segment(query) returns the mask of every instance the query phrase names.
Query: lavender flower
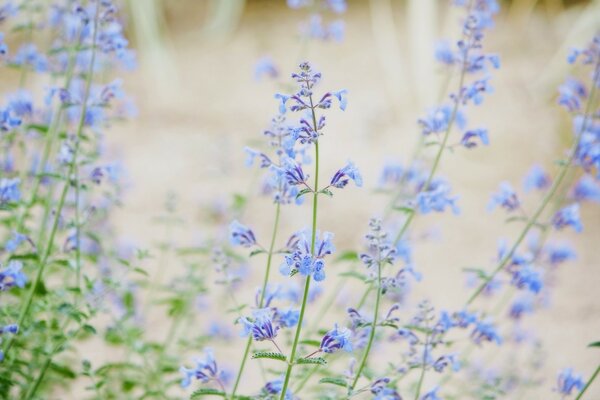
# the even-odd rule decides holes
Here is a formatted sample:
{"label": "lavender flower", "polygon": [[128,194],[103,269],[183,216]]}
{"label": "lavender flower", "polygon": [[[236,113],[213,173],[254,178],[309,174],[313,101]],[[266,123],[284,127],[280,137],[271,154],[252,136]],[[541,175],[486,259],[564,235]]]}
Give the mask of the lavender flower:
{"label": "lavender flower", "polygon": [[323,259],[327,255],[331,254],[336,250],[332,242],[333,234],[325,231],[319,240],[319,233],[317,233],[315,241],[315,254],[311,254],[311,243],[310,239],[311,235],[307,232],[299,234],[299,239],[292,254],[285,256],[285,261],[280,267],[280,272],[284,275],[288,275],[297,272],[304,276],[312,275],[315,281],[321,281],[325,279],[325,273],[324,269],[325,265]]}
{"label": "lavender flower", "polygon": [[350,341],[350,331],[344,328],[339,329],[337,324],[335,324],[333,329],[327,332],[323,338],[320,345],[320,351],[327,353],[333,353],[339,350],[344,350],[348,352],[352,351],[352,345]]}
{"label": "lavender flower", "polygon": [[488,210],[491,211],[497,206],[504,208],[509,211],[514,211],[520,207],[520,202],[516,193],[512,187],[508,182],[502,182],[498,192],[492,196],[492,198],[488,206]]}
{"label": "lavender flower", "polygon": [[229,225],[229,230],[230,240],[233,245],[237,245],[248,248],[256,245],[257,244],[255,236],[252,230],[238,222],[239,221],[235,220]]}
{"label": "lavender flower", "polygon": [[344,188],[348,183],[350,179],[353,180],[357,187],[361,187],[363,183],[361,174],[356,167],[352,162],[348,162],[346,166],[337,171],[330,181],[330,186],[338,188]]}
{"label": "lavender flower", "polygon": [[600,184],[595,179],[588,175],[585,175],[577,182],[572,191],[572,197],[577,201],[585,201],[600,202]]}
{"label": "lavender flower", "polygon": [[471,333],[471,338],[475,344],[480,345],[483,341],[495,342],[499,345],[503,342],[500,336],[497,332],[496,327],[492,323],[485,321],[479,321],[475,323],[475,327]]}
{"label": "lavender flower", "polygon": [[523,183],[524,191],[528,192],[534,189],[538,190],[542,190],[548,188],[551,183],[551,179],[549,175],[538,165],[534,165],[529,171],[525,177]]}
{"label": "lavender flower", "polygon": [[245,326],[244,333],[246,334],[250,333],[255,341],[262,341],[267,340],[272,341],[277,335],[280,326],[274,326],[271,318],[265,310],[261,310],[261,312],[255,313],[255,317],[252,321],[247,318],[240,318],[240,320]]}
{"label": "lavender flower", "polygon": [[583,230],[583,226],[580,220],[579,209],[579,204],[575,203],[561,209],[553,216],[552,220],[552,224],[556,229],[560,230],[570,225],[576,232],[580,232]]}
{"label": "lavender flower", "polygon": [[195,359],[195,368],[189,369],[183,366],[179,370],[184,376],[181,382],[181,386],[184,388],[188,387],[191,383],[192,377],[206,384],[213,380],[222,386],[224,381],[226,380],[226,375],[224,371],[220,371],[215,360],[212,349],[208,348],[204,349],[205,355],[205,360]]}
{"label": "lavender flower", "polygon": [[8,263],[7,267],[0,271],[0,291],[5,291],[15,286],[20,288],[24,287],[27,281],[27,277],[22,271],[22,262],[13,260]]}
{"label": "lavender flower", "polygon": [[469,149],[477,146],[477,139],[484,145],[489,145],[489,141],[488,132],[486,129],[476,129],[470,130],[465,132],[461,140],[461,145]]}
{"label": "lavender flower", "polygon": [[575,391],[576,393],[581,391],[585,385],[585,381],[583,379],[581,375],[576,375],[571,368],[566,368],[561,371],[558,376],[557,381],[557,386],[555,390],[561,394],[565,396],[571,395]]}

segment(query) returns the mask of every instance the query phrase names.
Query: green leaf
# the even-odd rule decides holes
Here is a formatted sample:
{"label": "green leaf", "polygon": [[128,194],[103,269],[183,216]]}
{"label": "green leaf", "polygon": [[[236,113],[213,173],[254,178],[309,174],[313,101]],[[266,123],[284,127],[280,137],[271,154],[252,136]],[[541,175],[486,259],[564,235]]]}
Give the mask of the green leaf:
{"label": "green leaf", "polygon": [[335,262],[348,261],[358,261],[359,257],[358,253],[354,251],[345,251],[337,257],[334,261]]}
{"label": "green leaf", "polygon": [[525,222],[528,221],[528,218],[523,216],[515,216],[506,219],[505,222],[508,223],[519,221]]}
{"label": "green leaf", "polygon": [[192,400],[199,399],[204,396],[217,396],[224,397],[227,395],[224,392],[216,389],[210,388],[202,388],[197,390],[192,393],[190,399]]}
{"label": "green leaf", "polygon": [[296,194],[296,199],[297,199],[305,194],[314,192],[311,190],[313,189],[305,188],[298,192],[297,196]]}
{"label": "green leaf", "polygon": [[483,279],[488,279],[488,274],[483,269],[468,267],[464,268],[462,268],[463,271],[472,273],[476,274],[478,278]]}
{"label": "green leaf", "polygon": [[593,342],[588,345],[588,347],[600,347],[600,341],[595,341],[597,342]]}
{"label": "green leaf", "polygon": [[346,277],[350,277],[355,278],[363,282],[366,282],[369,278],[365,275],[355,271],[348,271],[346,272],[340,273],[339,276]]}
{"label": "green leaf", "polygon": [[235,210],[240,210],[244,208],[247,202],[247,200],[245,196],[237,193],[233,195],[233,201],[232,208]]}
{"label": "green leaf", "polygon": [[248,305],[244,304],[237,307],[226,310],[227,313],[234,313],[238,314]]}
{"label": "green leaf", "polygon": [[331,384],[343,387],[346,387],[347,385],[346,379],[339,377],[327,377],[320,379],[319,383],[323,383]]}
{"label": "green leaf", "polygon": [[265,358],[277,360],[286,362],[286,356],[280,353],[274,352],[257,352],[252,355],[252,359],[260,359]]}
{"label": "green leaf", "polygon": [[86,324],[82,326],[82,328],[83,330],[88,333],[96,335],[95,334],[97,333],[96,329],[92,326],[88,324]]}
{"label": "green leaf", "polygon": [[402,212],[407,214],[411,214],[415,212],[414,208],[406,206],[394,206],[392,209],[396,211]]}
{"label": "green leaf", "polygon": [[65,366],[57,364],[52,362],[49,367],[52,371],[68,379],[73,379],[77,377],[77,374],[71,369]]}
{"label": "green leaf", "polygon": [[326,364],[326,360],[324,358],[320,357],[314,357],[310,358],[297,358],[295,364],[313,364],[324,365]]}
{"label": "green leaf", "polygon": [[320,341],[316,340],[308,339],[304,339],[306,340],[302,340],[298,343],[310,346],[319,347],[320,347]]}
{"label": "green leaf", "polygon": [[322,189],[319,193],[325,194],[326,195],[330,197],[333,197],[333,193],[328,189]]}
{"label": "green leaf", "polygon": [[249,255],[249,257],[252,257],[259,254],[266,253],[267,253],[266,251],[261,249],[256,249],[258,250],[253,250]]}

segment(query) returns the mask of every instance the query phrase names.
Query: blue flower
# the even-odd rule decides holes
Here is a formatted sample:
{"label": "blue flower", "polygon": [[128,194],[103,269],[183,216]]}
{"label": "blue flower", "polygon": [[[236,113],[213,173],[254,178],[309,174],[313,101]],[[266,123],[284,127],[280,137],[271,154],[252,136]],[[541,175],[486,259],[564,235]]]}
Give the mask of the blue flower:
{"label": "blue flower", "polygon": [[408,341],[409,345],[413,346],[419,343],[419,339],[411,330],[404,328],[400,328],[397,332],[400,338],[404,339]]}
{"label": "blue flower", "polygon": [[3,333],[17,334],[18,332],[18,325],[14,324],[10,324],[3,327],[0,327],[0,335],[5,334]]}
{"label": "blue flower", "polygon": [[181,386],[184,388],[188,387],[191,383],[192,377],[204,383],[208,383],[212,380],[222,383],[226,380],[226,375],[224,371],[220,371],[214,358],[212,349],[208,348],[204,349],[205,355],[205,360],[198,359],[194,360],[196,364],[194,368],[190,369],[183,366],[180,367],[180,371],[184,376],[181,382]]}
{"label": "blue flower", "polygon": [[21,125],[21,119],[17,116],[15,116],[16,112],[9,106],[5,108],[0,108],[0,132],[5,131],[10,131],[15,128]]}
{"label": "blue flower", "polygon": [[267,312],[256,312],[254,320],[250,320],[244,317],[240,318],[240,320],[245,326],[244,333],[248,333],[252,335],[252,336],[255,341],[262,341],[267,340],[271,341],[275,338],[280,327],[278,326],[274,326],[271,318]]}
{"label": "blue flower", "polygon": [[302,168],[301,164],[290,158],[286,158],[283,164],[283,168],[286,180],[288,184],[293,186],[298,185],[305,184],[307,179],[308,179],[309,175],[305,174]]}
{"label": "blue flower", "polygon": [[556,389],[560,394],[565,395],[571,395],[575,391],[576,393],[581,391],[585,387],[585,382],[581,375],[574,374],[574,370],[570,368],[566,368],[561,371],[558,376],[557,381],[557,385]]}
{"label": "blue flower", "polygon": [[28,237],[15,231],[12,236],[6,243],[4,248],[7,252],[11,253],[15,252],[20,245],[24,242],[28,240]]}
{"label": "blue flower", "polygon": [[523,186],[525,191],[528,192],[534,189],[541,190],[546,189],[551,184],[551,179],[549,175],[544,171],[542,167],[538,165],[534,165],[527,174],[524,179]]}
{"label": "blue flower", "polygon": [[258,157],[260,161],[260,168],[267,168],[273,164],[269,157],[265,154],[261,152],[255,150],[245,146],[244,151],[247,153],[246,166],[252,166],[256,157]]}
{"label": "blue flower", "polygon": [[275,94],[275,98],[279,100],[280,101],[279,110],[280,114],[284,114],[285,113],[287,109],[286,104],[287,102],[290,98],[291,97],[286,95],[280,94]]}
{"label": "blue flower", "polygon": [[33,68],[37,72],[46,72],[48,69],[48,61],[46,57],[37,50],[37,47],[33,44],[29,43],[21,46],[13,58],[12,63],[16,65],[25,67],[29,67]]}
{"label": "blue flower", "polygon": [[587,201],[600,202],[600,184],[595,179],[588,175],[585,175],[577,182],[573,189],[572,194],[573,198],[578,201]]}
{"label": "blue flower", "polygon": [[531,296],[521,296],[513,302],[510,308],[509,313],[510,317],[517,320],[521,318],[523,314],[529,313],[533,312],[533,304]]}
{"label": "blue flower", "polygon": [[[447,104],[430,110],[425,118],[419,119],[418,122],[422,129],[422,134],[427,135],[434,133],[441,133],[446,131],[450,122],[452,116],[453,108]],[[456,126],[457,126],[461,129],[465,128],[466,122],[464,115],[458,110],[454,117]]]}
{"label": "blue flower", "polygon": [[274,314],[274,320],[280,327],[287,328],[295,326],[299,320],[299,310],[289,309],[284,311],[277,309]]}
{"label": "blue flower", "polygon": [[584,84],[580,81],[574,78],[568,78],[564,84],[559,87],[559,91],[558,104],[563,106],[571,112],[579,111],[583,102],[588,96],[587,90]]}
{"label": "blue flower", "polygon": [[[284,383],[284,377],[283,375],[275,379],[266,383],[262,390],[266,395],[276,395],[280,394],[283,389]],[[293,394],[289,388],[288,388],[285,395],[284,399],[288,400],[292,400],[294,398]]]}
{"label": "blue flower", "polygon": [[323,258],[328,255],[334,252],[335,248],[332,242],[333,234],[329,232],[324,232],[321,239],[318,231],[316,236],[314,249],[316,254],[311,254],[311,237],[310,232],[304,232],[298,235],[292,236],[299,239],[295,244],[291,254],[285,256],[285,261],[280,267],[280,272],[284,275],[289,275],[293,272],[297,272],[304,276],[312,275],[315,281],[321,281],[325,279],[325,273],[324,269],[325,265]]}
{"label": "blue flower", "polygon": [[423,395],[420,400],[442,400],[442,399],[438,394],[439,387],[437,387]]}
{"label": "blue flower", "polygon": [[478,321],[470,335],[475,344],[480,344],[485,341],[494,342],[499,345],[503,342],[495,327],[492,323],[485,321]]}
{"label": "blue flower", "polygon": [[13,260],[8,263],[6,268],[0,271],[0,291],[5,291],[15,286],[22,288],[24,287],[27,281],[27,277],[22,271],[22,263],[19,261]]}
{"label": "blue flower", "polygon": [[478,139],[484,145],[489,145],[489,141],[488,132],[486,129],[476,129],[465,132],[461,140],[461,145],[469,149],[477,146],[477,141],[474,139]]}
{"label": "blue flower", "polygon": [[255,236],[252,230],[238,222],[239,221],[235,220],[229,225],[229,230],[230,240],[233,245],[239,245],[245,247],[251,247],[257,244]]}
{"label": "blue flower", "polygon": [[271,57],[266,56],[259,59],[256,64],[254,70],[254,79],[259,80],[266,76],[267,78],[274,79],[279,76],[279,71],[271,58]]}
{"label": "blue flower", "polygon": [[552,220],[552,224],[556,229],[560,230],[570,225],[576,232],[580,232],[583,230],[583,226],[580,220],[579,208],[579,204],[575,203],[561,209],[553,216]]}
{"label": "blue flower", "polygon": [[530,291],[534,293],[539,293],[543,286],[543,282],[542,277],[540,272],[535,269],[530,265],[526,265],[519,268],[516,268],[512,275],[512,279],[511,283],[519,289],[526,288]]}
{"label": "blue flower", "polygon": [[347,90],[344,89],[339,91],[331,93],[339,100],[340,109],[344,112],[347,106]]}
{"label": "blue flower", "polygon": [[451,191],[451,187],[445,180],[437,178],[432,181],[426,190],[420,191],[415,198],[416,207],[423,215],[433,211],[438,212],[444,212],[447,207],[451,207],[453,214],[459,214],[460,210],[456,203],[458,196],[450,196]]}
{"label": "blue flower", "polygon": [[460,370],[461,365],[460,361],[455,354],[451,354],[447,355],[444,355],[438,358],[432,365],[433,368],[436,372],[441,373],[445,370],[446,367],[450,366],[453,371],[456,372]]}
{"label": "blue flower", "polygon": [[330,186],[338,188],[344,188],[348,183],[350,178],[355,182],[356,186],[361,187],[363,183],[362,177],[360,173],[356,167],[353,162],[348,162],[347,165],[342,168],[335,173],[330,182]]}
{"label": "blue flower", "polygon": [[352,352],[352,345],[350,339],[351,332],[344,328],[339,329],[337,324],[335,324],[333,329],[327,332],[322,339],[320,346],[320,351],[327,353],[333,353],[341,349],[342,349],[348,352]]}
{"label": "blue flower", "polygon": [[491,200],[487,207],[489,212],[497,206],[504,208],[509,211],[514,211],[520,207],[520,202],[516,193],[512,187],[508,182],[502,182],[499,187],[499,191],[493,195]]}
{"label": "blue flower", "polygon": [[402,400],[399,394],[392,388],[386,386],[390,383],[390,379],[386,377],[380,378],[371,383],[370,388],[371,393],[375,395],[374,400]]}
{"label": "blue flower", "polygon": [[6,43],[4,41],[4,35],[1,31],[0,33],[0,57],[3,56],[5,56],[8,52],[8,47]]}
{"label": "blue flower", "polygon": [[548,245],[545,250],[548,256],[549,262],[553,265],[557,265],[567,261],[576,259],[576,254],[572,247],[566,244],[559,244],[555,245]]}

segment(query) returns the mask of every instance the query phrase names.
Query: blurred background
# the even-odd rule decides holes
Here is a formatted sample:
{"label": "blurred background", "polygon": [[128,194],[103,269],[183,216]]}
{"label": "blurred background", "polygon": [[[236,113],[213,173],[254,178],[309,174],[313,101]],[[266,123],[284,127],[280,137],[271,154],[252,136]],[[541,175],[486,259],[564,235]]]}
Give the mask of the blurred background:
{"label": "blurred background", "polygon": [[[244,167],[244,145],[261,148],[264,142],[262,133],[278,110],[272,94],[289,89],[289,77],[300,61],[309,60],[323,75],[321,90],[349,90],[347,111],[331,110],[322,146],[323,176],[329,176],[351,158],[363,173],[365,188],[351,188],[322,203],[319,228],[335,233],[338,250],[361,248],[369,217],[381,215],[390,198],[376,192],[382,166],[389,160],[409,161],[419,134],[417,119],[446,95],[447,74],[434,59],[435,44],[441,39],[458,37],[460,16],[443,0],[350,0],[346,12],[325,17],[345,22],[344,40],[307,40],[300,33],[311,11],[290,9],[283,0],[128,1],[128,28],[139,59],[139,68],[122,78],[138,109],[138,117],[108,132],[111,150],[120,156],[128,175],[128,192],[116,219],[120,233],[142,247],[161,241],[165,232],[152,228],[152,217],[162,213],[169,192],[176,200],[178,215],[187,222],[173,229],[172,240],[178,243],[196,243],[215,235],[225,240],[226,210],[235,201],[234,193],[248,198],[241,221],[253,227],[260,238],[269,236],[274,212],[269,198],[260,197],[256,171]],[[569,48],[585,46],[600,27],[600,1],[523,0],[502,2],[502,10],[484,43],[487,51],[500,54],[502,65],[490,81],[495,90],[469,117],[475,124],[489,128],[491,146],[445,154],[440,170],[460,196],[461,216],[432,214],[417,219],[413,235],[429,238],[416,244],[416,267],[425,277],[410,295],[414,303],[427,298],[440,308],[460,307],[468,296],[462,267],[492,265],[499,237],[514,238],[519,227],[505,224],[503,212],[486,213],[487,202],[502,180],[520,188],[523,177],[533,164],[540,164],[553,173],[553,163],[570,144],[572,135],[568,115],[556,105],[557,86],[574,70],[564,61]],[[592,205],[582,209],[585,231],[581,234],[560,233],[557,237],[574,242],[579,258],[559,270],[549,308],[524,321],[523,329],[542,336],[545,362],[540,380],[523,398],[548,399],[558,370],[571,366],[588,378],[600,359],[600,353],[586,348],[600,333],[599,267],[600,210]],[[309,207],[284,208],[280,238],[309,225]],[[253,260],[248,279],[237,298],[250,299],[261,277],[261,260]],[[350,292],[339,295],[339,312],[326,317],[328,323],[344,320],[343,311],[355,301]],[[234,366],[244,340],[217,351]],[[278,71],[257,76],[256,65],[268,56]],[[166,274],[179,266],[155,263],[152,274]],[[525,199],[525,209],[532,209],[541,199],[534,193]],[[591,388],[589,399],[600,398],[600,384]],[[161,331],[161,315],[156,316],[156,330]],[[215,312],[205,310],[207,323]],[[325,293],[329,287],[335,280],[325,282]],[[201,349],[190,349],[190,355],[199,353]]]}

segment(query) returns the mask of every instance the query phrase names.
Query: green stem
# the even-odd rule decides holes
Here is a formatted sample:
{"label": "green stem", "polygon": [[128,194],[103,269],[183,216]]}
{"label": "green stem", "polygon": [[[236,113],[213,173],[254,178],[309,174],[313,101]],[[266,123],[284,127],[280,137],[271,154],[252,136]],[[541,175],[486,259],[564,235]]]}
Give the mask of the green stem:
{"label": "green stem", "polygon": [[581,137],[586,128],[591,110],[596,89],[595,83],[600,79],[600,63],[595,67],[595,74],[592,86],[586,107],[583,123],[572,146],[569,157],[563,164],[551,187],[541,203],[527,223],[525,227],[516,240],[510,250],[499,262],[491,274],[487,276],[466,303],[466,306],[470,305],[483,291],[488,283],[503,269],[506,264],[512,257],[533,226],[535,226],[539,218],[561,185],[567,174],[572,164],[577,152]]}
{"label": "green stem", "polygon": [[372,344],[374,340],[375,334],[378,318],[381,296],[381,260],[378,263],[378,277],[376,291],[377,291],[374,312],[372,325],[367,344],[360,363],[358,368],[354,379],[349,389],[349,394],[354,390],[363,370],[366,365],[367,360],[371,349]]}
{"label": "green stem", "polygon": [[[280,219],[281,204],[277,203],[276,207],[275,216],[270,244],[267,257],[266,269],[265,271],[262,288],[259,300],[258,308],[262,308],[263,306],[270,274],[270,272],[274,250]],[[252,341],[252,336],[249,335],[245,348],[240,367],[238,371],[230,399],[234,399],[245,367]]]}
{"label": "green stem", "polygon": [[[34,183],[29,201],[25,203],[25,207],[18,220],[16,227],[18,233],[22,230],[29,212],[35,203],[43,177],[42,175],[52,152],[53,145],[58,135],[63,109],[62,104],[58,101],[55,108],[52,113],[52,118],[48,130],[41,159],[34,177]],[[77,46],[73,46],[69,57],[65,74],[65,82],[64,87],[68,88],[72,80],[73,76],[77,52]],[[44,227],[41,231],[40,236],[41,238],[45,229],[45,225],[46,217],[41,221]],[[49,202],[48,200],[44,216],[48,216]],[[79,43],[80,39],[76,42]]]}
{"label": "green stem", "polygon": [[[303,321],[304,317],[311,279],[310,274],[306,277],[299,318],[290,356],[282,390],[280,396],[280,400],[284,400],[293,368],[295,358]],[[316,236],[317,214],[318,206],[318,198],[319,158],[319,143],[318,139],[314,142],[315,148],[315,173],[312,212],[312,227],[311,252],[314,256]],[[309,96],[312,115],[313,125],[314,132],[318,132],[318,127],[312,97],[313,96]]]}
{"label": "green stem", "polygon": [[429,337],[429,333],[427,333],[424,346],[422,362],[422,367],[421,372],[418,383],[417,382],[417,387],[415,395],[415,400],[419,400],[419,398],[421,391],[426,371],[427,360],[428,348]]}
{"label": "green stem", "polygon": [[600,373],[600,364],[596,369],[595,371],[581,391],[577,396],[575,400],[579,400],[581,399],[583,395],[591,385]]}
{"label": "green stem", "polygon": [[[98,18],[98,10],[96,10],[94,21],[94,31],[92,41],[92,52],[89,70],[86,79],[85,93],[82,102],[81,114],[77,129],[75,148],[73,152],[73,157],[65,177],[65,181],[56,212],[56,214],[45,251],[32,284],[20,312],[17,324],[21,330],[24,321],[31,307],[36,289],[42,278],[44,270],[48,263],[49,258],[52,252],[55,238],[57,232],[61,214],[63,209],[70,184],[71,177],[73,174],[81,141],[87,108],[87,101],[89,97],[91,89],[93,73],[93,67],[95,62],[96,52],[95,43],[96,45]],[[4,351],[5,357],[14,342],[16,335],[12,335],[5,346]]]}

